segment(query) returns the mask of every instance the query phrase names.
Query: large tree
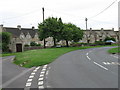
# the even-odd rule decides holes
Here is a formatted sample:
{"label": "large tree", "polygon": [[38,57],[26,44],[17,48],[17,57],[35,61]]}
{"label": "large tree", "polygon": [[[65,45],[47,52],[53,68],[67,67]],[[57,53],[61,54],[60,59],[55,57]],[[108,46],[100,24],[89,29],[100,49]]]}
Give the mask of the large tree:
{"label": "large tree", "polygon": [[56,40],[59,40],[60,38],[60,34],[62,30],[63,24],[61,18],[59,18],[49,17],[48,19],[44,20],[44,22],[40,24],[39,23],[38,29],[39,27],[39,37],[40,39],[44,39],[48,37],[53,37],[54,45],[55,47],[56,45]]}
{"label": "large tree", "polygon": [[81,38],[82,40],[83,35],[83,31],[75,25],[70,23],[66,24],[64,24],[64,28],[62,29],[62,33],[61,34],[62,40],[65,40],[66,42],[66,46],[68,47],[69,46],[68,41],[72,41],[73,39],[74,42],[78,42]]}

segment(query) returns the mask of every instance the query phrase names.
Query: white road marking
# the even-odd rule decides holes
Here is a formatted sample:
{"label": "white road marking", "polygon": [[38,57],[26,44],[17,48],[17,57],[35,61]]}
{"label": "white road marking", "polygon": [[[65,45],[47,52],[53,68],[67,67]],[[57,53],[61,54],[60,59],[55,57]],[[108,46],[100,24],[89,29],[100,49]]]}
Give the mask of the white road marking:
{"label": "white road marking", "polygon": [[91,57],[90,59],[88,55],[87,57],[90,61],[91,59]]}
{"label": "white road marking", "polygon": [[40,77],[44,77],[44,75],[40,75]]}
{"label": "white road marking", "polygon": [[39,87],[41,85],[43,85],[43,81],[42,81],[38,82]]}
{"label": "white road marking", "polygon": [[33,72],[37,72],[36,68]]}
{"label": "white road marking", "polygon": [[37,70],[41,67],[40,66],[35,69]]}
{"label": "white road marking", "polygon": [[44,78],[39,78],[39,81],[42,81],[43,79]]}
{"label": "white road marking", "polygon": [[33,78],[35,76],[29,76],[29,78]]}
{"label": "white road marking", "polygon": [[87,57],[89,53],[86,53]]}
{"label": "white road marking", "polygon": [[107,65],[111,65],[109,64],[111,63],[107,62],[106,61]]}
{"label": "white road marking", "polygon": [[47,65],[45,65],[44,64],[43,69],[46,69],[47,67]]}
{"label": "white road marking", "polygon": [[49,72],[49,69],[46,73],[47,76]]}
{"label": "white road marking", "polygon": [[41,74],[44,74],[46,72],[41,72]]}
{"label": "white road marking", "polygon": [[112,55],[111,56],[118,59],[118,56]]}
{"label": "white road marking", "polygon": [[26,83],[26,87],[32,86],[31,85],[31,81],[30,83]]}
{"label": "white road marking", "polygon": [[102,68],[106,70],[109,70],[107,68],[95,62],[93,63],[95,64]]}
{"label": "white road marking", "polygon": [[44,86],[39,86],[38,88],[40,89],[44,89]]}
{"label": "white road marking", "polygon": [[31,75],[35,75],[35,73],[31,73]]}
{"label": "white road marking", "polygon": [[102,63],[106,65],[108,63],[104,62]]}
{"label": "white road marking", "polygon": [[42,69],[42,71],[46,71],[46,69]]}
{"label": "white road marking", "polygon": [[33,79],[28,79],[27,82],[31,82],[32,80]]}

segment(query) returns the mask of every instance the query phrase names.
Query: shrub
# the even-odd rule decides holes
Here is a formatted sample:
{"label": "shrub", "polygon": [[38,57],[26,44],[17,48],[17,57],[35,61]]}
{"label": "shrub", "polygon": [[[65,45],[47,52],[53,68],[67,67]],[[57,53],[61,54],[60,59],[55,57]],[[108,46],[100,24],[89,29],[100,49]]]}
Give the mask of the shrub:
{"label": "shrub", "polygon": [[41,44],[36,44],[36,46],[41,46]]}
{"label": "shrub", "polygon": [[[9,44],[11,39],[11,33],[8,32],[2,32],[2,33],[0,33],[0,39],[2,39],[2,40],[0,40],[0,43],[1,43],[0,48],[2,48],[2,50],[3,52],[8,52],[9,51],[9,46],[8,47]],[[2,46],[2,47],[1,47]]]}
{"label": "shrub", "polygon": [[95,44],[98,45],[105,45],[105,42],[103,41],[96,41]]}
{"label": "shrub", "polygon": [[26,44],[23,46],[28,47],[31,45]]}
{"label": "shrub", "polygon": [[36,46],[37,44],[38,43],[32,42],[31,41],[30,46]]}
{"label": "shrub", "polygon": [[104,40],[104,41],[111,40],[116,41],[115,38],[110,37],[106,37]]}

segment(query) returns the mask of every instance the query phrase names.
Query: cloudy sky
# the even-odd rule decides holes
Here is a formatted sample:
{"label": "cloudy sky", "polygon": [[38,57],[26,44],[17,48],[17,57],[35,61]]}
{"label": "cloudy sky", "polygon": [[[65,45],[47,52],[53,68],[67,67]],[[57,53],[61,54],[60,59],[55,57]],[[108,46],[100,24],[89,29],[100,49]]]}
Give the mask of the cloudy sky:
{"label": "cloudy sky", "polygon": [[[63,22],[67,23],[70,22],[77,25],[79,27],[83,29],[85,29],[85,17],[89,18],[88,19],[88,28],[98,29],[103,28],[108,29],[115,28],[117,31],[118,23],[118,3],[120,0],[0,0],[0,24],[4,24],[5,27],[16,27],[17,25],[21,25],[22,27],[26,27],[31,28],[29,27],[35,26],[36,29],[38,25],[38,23],[42,22],[42,7],[46,8],[45,9],[45,18],[52,17],[61,17],[63,21]],[[115,1],[116,1],[113,5],[106,10],[100,14],[99,13],[102,11],[114,2]],[[97,15],[98,13],[99,15]]]}

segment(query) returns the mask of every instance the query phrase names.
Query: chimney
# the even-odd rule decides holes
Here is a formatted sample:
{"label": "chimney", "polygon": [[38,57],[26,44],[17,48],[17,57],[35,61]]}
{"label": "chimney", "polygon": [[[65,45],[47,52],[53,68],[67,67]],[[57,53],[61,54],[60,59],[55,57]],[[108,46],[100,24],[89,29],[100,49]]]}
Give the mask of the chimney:
{"label": "chimney", "polygon": [[20,31],[21,29],[21,25],[17,25],[17,27]]}
{"label": "chimney", "polygon": [[3,24],[1,24],[0,27],[0,32],[3,32]]}
{"label": "chimney", "polygon": [[112,28],[112,31],[114,31],[114,28]]}
{"label": "chimney", "polygon": [[32,30],[35,30],[35,28],[36,27],[32,26]]}
{"label": "chimney", "polygon": [[92,31],[92,28],[89,29]]}

